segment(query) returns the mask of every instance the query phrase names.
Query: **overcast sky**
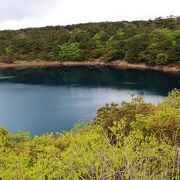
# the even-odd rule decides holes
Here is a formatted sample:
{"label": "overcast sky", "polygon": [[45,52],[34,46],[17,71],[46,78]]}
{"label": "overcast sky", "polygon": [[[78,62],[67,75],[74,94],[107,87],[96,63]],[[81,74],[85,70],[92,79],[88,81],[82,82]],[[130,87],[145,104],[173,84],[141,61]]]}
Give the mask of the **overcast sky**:
{"label": "overcast sky", "polygon": [[0,0],[0,29],[16,29],[30,27],[38,27],[50,25],[61,25],[81,23],[89,22],[110,21],[130,20],[153,19],[157,17],[161,16],[165,17],[171,15],[180,16],[180,0]]}

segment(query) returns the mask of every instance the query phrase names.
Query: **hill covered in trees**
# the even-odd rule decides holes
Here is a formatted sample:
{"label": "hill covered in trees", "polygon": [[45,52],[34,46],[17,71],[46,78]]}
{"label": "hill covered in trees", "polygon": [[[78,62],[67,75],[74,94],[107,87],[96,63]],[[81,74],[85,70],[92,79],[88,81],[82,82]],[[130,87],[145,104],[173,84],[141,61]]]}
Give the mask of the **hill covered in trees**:
{"label": "hill covered in trees", "polygon": [[57,26],[53,27],[51,26],[40,28],[32,28],[17,30],[8,30],[0,31],[0,62],[12,63],[18,60],[21,61],[36,61],[40,60],[53,61],[78,61],[99,59],[106,62],[114,60],[121,60],[123,59],[131,63],[141,63],[141,62],[152,65],[162,65],[172,63],[176,63],[180,61],[180,17],[170,17],[168,18],[158,18],[154,20],[142,21],[135,21],[129,22],[125,21],[119,22],[114,22],[92,23],[63,26]]}
{"label": "hill covered in trees", "polygon": [[179,180],[180,176],[180,91],[174,90],[162,102],[157,105],[153,105],[149,103],[144,102],[143,98],[132,96],[132,102],[124,102],[120,105],[114,104],[108,104],[98,110],[95,120],[85,124],[82,123],[77,125],[69,132],[64,133],[46,134],[40,136],[36,136],[31,140],[28,133],[24,133],[12,134],[2,127],[0,127],[0,179],[66,179],[71,180],[88,179],[105,180],[116,179],[120,180],[145,179],[166,179]]}

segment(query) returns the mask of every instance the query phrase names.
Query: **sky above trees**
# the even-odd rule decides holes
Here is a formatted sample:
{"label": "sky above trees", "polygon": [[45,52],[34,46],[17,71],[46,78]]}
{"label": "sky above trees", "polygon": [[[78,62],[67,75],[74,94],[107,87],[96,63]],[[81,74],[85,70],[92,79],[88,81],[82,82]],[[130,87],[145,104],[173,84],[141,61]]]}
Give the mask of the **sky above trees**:
{"label": "sky above trees", "polygon": [[180,1],[178,0],[120,0],[49,0],[1,0],[0,11],[0,29],[16,29],[30,27],[38,27],[50,25],[63,25],[81,23],[89,22],[110,21],[130,20],[151,19],[162,16],[165,17],[171,15],[178,16],[179,14]]}

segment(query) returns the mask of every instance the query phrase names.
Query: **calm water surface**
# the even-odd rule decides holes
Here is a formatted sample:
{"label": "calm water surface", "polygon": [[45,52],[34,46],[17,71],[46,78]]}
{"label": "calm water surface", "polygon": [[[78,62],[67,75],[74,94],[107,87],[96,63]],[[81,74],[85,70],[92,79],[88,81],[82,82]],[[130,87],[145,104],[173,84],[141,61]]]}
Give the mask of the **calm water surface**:
{"label": "calm water surface", "polygon": [[180,88],[180,76],[171,74],[156,72],[154,71],[126,69],[104,68],[78,67],[52,67],[50,68],[39,68],[17,69],[8,69],[0,70],[0,126],[5,126],[13,133],[18,130],[29,131],[32,135],[37,134],[39,135],[47,132],[69,130],[74,126],[72,125],[80,120],[90,120],[95,117],[97,109],[106,103],[110,103],[112,102],[119,103],[125,100],[130,100],[130,93],[134,92],[139,95],[143,95],[147,101],[154,103],[158,102],[174,88]]}

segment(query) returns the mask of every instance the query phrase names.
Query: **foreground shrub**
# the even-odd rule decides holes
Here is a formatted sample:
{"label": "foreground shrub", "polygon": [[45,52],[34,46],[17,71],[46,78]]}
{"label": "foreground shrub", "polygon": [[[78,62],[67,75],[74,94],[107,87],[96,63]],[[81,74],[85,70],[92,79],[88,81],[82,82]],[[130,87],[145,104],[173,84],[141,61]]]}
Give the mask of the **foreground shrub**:
{"label": "foreground shrub", "polygon": [[155,106],[144,102],[142,98],[138,97],[133,97],[131,102],[123,102],[121,106],[115,105],[107,105],[103,108],[99,110],[96,120],[89,123],[80,124],[67,133],[45,134],[41,136],[36,136],[30,140],[27,133],[20,132],[14,135],[10,133],[4,128],[0,128],[0,178],[5,179],[77,179],[126,179],[179,179],[180,175],[179,163],[180,155],[179,145],[178,141],[179,137],[179,114],[179,91],[175,90],[164,101]]}
{"label": "foreground shrub", "polygon": [[96,118],[96,123],[101,125],[105,132],[106,132],[110,135],[111,134],[111,130],[110,127],[114,125],[114,122],[118,122],[124,120],[125,122],[125,123],[124,133],[127,135],[131,129],[130,124],[132,122],[136,120],[136,116],[140,114],[146,116],[153,112],[154,110],[154,108],[152,104],[144,102],[144,101],[143,97],[135,97],[133,94],[131,102],[122,102],[121,105],[115,104],[110,104],[112,105],[106,104],[105,106],[98,110]]}

